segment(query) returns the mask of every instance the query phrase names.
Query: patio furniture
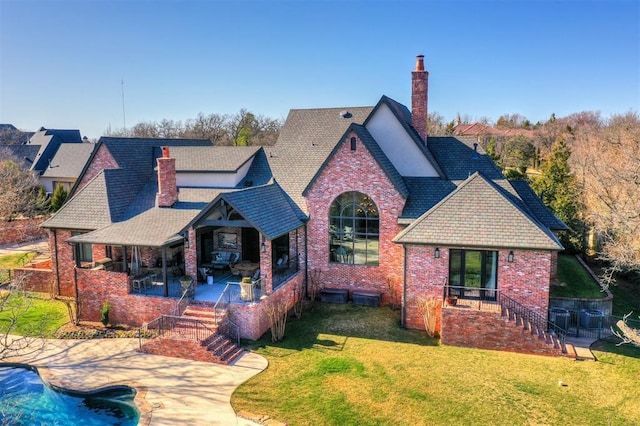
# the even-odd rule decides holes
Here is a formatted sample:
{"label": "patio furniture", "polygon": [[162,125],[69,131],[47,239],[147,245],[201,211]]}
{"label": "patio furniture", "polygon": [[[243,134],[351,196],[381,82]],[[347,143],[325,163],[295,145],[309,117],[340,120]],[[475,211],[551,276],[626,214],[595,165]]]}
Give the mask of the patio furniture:
{"label": "patio furniture", "polygon": [[224,269],[233,265],[239,261],[240,257],[240,253],[232,251],[219,251],[212,253],[212,267],[216,269]]}
{"label": "patio furniture", "polygon": [[241,262],[234,265],[234,268],[240,271],[240,274],[244,277],[249,277],[253,274],[256,269],[259,269],[260,265],[259,263],[246,261]]}

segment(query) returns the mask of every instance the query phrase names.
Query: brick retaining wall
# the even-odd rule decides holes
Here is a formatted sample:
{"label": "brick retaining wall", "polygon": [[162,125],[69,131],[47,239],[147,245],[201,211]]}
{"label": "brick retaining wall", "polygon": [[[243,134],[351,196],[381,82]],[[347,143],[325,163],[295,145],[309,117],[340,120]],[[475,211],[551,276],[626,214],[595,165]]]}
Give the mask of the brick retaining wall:
{"label": "brick retaining wall", "polygon": [[40,218],[19,219],[9,222],[0,222],[0,245],[12,244],[44,238],[47,236],[47,230],[38,226],[48,218],[44,217],[38,217]]}
{"label": "brick retaining wall", "polygon": [[531,331],[527,330],[495,312],[486,312],[464,308],[447,307],[442,310],[442,319],[441,342],[447,345],[483,349],[498,350],[541,355],[550,355],[555,356],[562,355],[560,351],[547,344],[536,335],[532,335]]}

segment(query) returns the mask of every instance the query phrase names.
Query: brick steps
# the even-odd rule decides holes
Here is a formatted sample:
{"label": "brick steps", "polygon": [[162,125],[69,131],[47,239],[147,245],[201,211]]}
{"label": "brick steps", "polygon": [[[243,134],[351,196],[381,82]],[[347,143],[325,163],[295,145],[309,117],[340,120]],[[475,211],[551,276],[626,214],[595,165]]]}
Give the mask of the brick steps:
{"label": "brick steps", "polygon": [[521,315],[516,311],[503,306],[502,305],[501,313],[502,317],[505,317],[517,327],[519,327],[526,331],[530,332],[531,336],[537,337],[541,344],[546,345],[547,348],[552,348],[558,355],[565,356],[575,357],[575,350],[571,350],[556,334],[543,327],[537,325]]}
{"label": "brick steps", "polygon": [[[213,312],[213,305],[207,304],[189,304],[181,318],[186,319],[182,324],[179,319],[172,330],[163,336],[149,341],[142,346],[141,351],[145,353],[209,362],[219,363],[228,365],[237,359],[245,350],[225,336],[217,332],[218,325],[227,315],[227,310],[218,310],[217,315]],[[199,328],[200,336],[195,335],[192,320],[196,320],[210,330],[203,338],[202,327]]]}

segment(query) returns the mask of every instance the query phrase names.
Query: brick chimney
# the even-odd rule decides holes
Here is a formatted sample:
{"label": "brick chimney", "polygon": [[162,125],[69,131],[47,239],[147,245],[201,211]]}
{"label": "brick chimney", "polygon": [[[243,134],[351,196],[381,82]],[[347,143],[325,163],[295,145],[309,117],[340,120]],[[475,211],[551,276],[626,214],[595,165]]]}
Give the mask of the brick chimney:
{"label": "brick chimney", "polygon": [[424,68],[424,55],[416,55],[416,65],[415,69],[412,73],[412,124],[415,129],[422,138],[424,143],[426,144],[427,138],[427,133],[428,111],[427,107],[428,103],[428,73]]}
{"label": "brick chimney", "polygon": [[162,149],[162,157],[157,159],[158,165],[157,169],[158,181],[158,192],[156,195],[156,205],[159,207],[171,207],[177,202],[178,198],[175,165],[175,158],[170,158],[169,147],[165,146]]}

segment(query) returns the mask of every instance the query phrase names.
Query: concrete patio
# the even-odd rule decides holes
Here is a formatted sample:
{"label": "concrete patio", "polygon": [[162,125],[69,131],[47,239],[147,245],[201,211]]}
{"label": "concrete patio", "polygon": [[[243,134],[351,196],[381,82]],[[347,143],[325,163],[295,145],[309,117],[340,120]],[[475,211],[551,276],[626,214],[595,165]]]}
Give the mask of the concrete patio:
{"label": "concrete patio", "polygon": [[139,391],[135,401],[142,413],[140,425],[254,425],[257,424],[237,416],[230,404],[231,395],[238,386],[267,367],[267,361],[261,356],[246,351],[233,365],[229,366],[137,353],[138,339],[104,339],[100,340],[45,340],[43,348],[34,354],[6,359],[6,362],[26,363],[37,367],[42,377],[51,384],[69,389],[85,391],[116,384],[133,386]]}

